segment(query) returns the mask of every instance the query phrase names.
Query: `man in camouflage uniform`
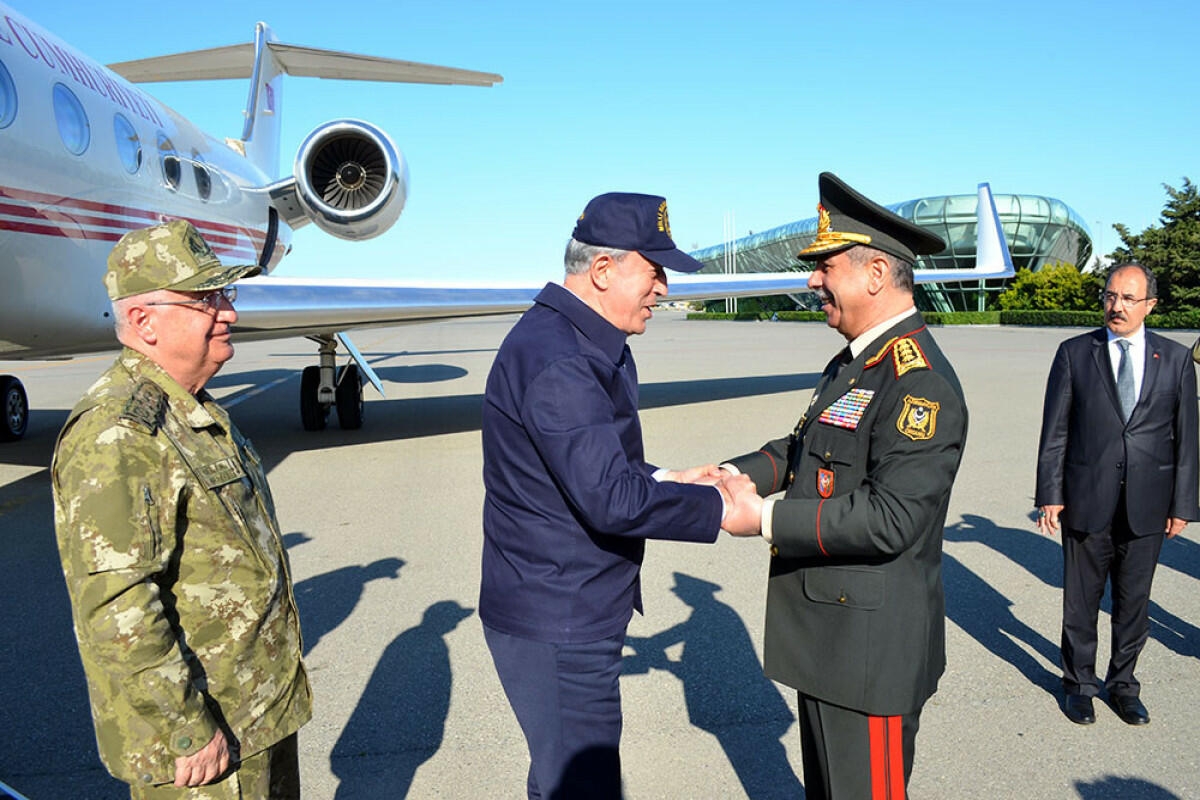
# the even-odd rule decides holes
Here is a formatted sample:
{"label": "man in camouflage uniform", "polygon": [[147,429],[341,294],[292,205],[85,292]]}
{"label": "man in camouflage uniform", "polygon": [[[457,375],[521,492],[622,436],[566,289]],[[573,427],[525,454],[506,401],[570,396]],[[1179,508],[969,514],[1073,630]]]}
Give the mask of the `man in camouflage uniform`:
{"label": "man in camouflage uniform", "polygon": [[132,798],[299,798],[296,732],[311,716],[311,692],[301,657],[301,636],[287,560],[261,460],[203,386],[233,354],[229,328],[236,320],[230,283],[259,271],[258,266],[222,266],[196,229],[184,220],[127,233],[111,252],[105,279],[123,352],[74,408],[59,437],[52,466],[57,536],[102,760],[114,776],[131,784]]}

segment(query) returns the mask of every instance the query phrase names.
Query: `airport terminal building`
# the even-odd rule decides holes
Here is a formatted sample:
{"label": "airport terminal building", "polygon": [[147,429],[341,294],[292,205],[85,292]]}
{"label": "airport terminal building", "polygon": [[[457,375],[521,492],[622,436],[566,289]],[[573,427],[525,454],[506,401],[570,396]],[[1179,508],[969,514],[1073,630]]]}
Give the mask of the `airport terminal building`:
{"label": "airport terminal building", "polygon": [[[1058,199],[1038,195],[993,194],[994,200],[1015,268],[1037,270],[1047,265],[1070,264],[1083,268],[1091,259],[1093,248],[1091,232],[1079,214]],[[763,272],[806,268],[794,256],[817,236],[817,217],[812,217],[690,253],[705,265],[703,272]],[[886,206],[892,211],[939,235],[948,245],[941,254],[918,258],[917,268],[972,268],[975,262],[977,194],[965,194],[922,198]],[[917,286],[916,301],[921,311],[983,310],[986,294],[1004,291],[1008,279],[947,284],[928,283]]]}

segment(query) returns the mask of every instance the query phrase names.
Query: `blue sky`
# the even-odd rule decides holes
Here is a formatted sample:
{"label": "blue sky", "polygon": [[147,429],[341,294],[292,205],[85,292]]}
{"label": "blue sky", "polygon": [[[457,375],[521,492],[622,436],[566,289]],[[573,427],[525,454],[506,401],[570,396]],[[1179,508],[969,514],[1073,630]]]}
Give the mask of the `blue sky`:
{"label": "blue sky", "polygon": [[[1062,199],[1081,215],[1106,253],[1117,243],[1114,221],[1138,230],[1155,223],[1167,197],[1161,184],[1200,178],[1200,98],[1194,52],[1200,13],[1194,0],[1067,2],[741,2],[423,2],[308,3],[255,0],[147,4],[14,0],[14,7],[102,63],[249,41],[256,20],[270,23],[280,41],[501,73],[505,82],[493,89],[288,79],[284,88],[283,167],[288,171],[298,144],[313,127],[337,117],[365,118],[388,132],[410,163],[411,189],[405,213],[388,233],[365,244],[337,241],[310,226],[298,232],[278,275],[535,282],[560,278],[562,248],[585,201],[604,190],[640,191],[667,196],[676,243],[688,250],[722,242],[726,214],[734,214],[738,236],[815,215],[817,173],[829,169],[883,204],[936,194],[971,193],[984,180],[998,193],[1044,194]],[[148,90],[216,136],[238,136],[247,87],[244,81],[147,85]]]}

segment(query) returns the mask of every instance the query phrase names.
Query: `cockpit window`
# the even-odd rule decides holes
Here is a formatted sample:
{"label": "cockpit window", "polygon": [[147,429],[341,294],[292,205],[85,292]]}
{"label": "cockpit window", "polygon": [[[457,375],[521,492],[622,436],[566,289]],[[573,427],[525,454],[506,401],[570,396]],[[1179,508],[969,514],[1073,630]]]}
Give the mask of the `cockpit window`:
{"label": "cockpit window", "polygon": [[201,199],[206,201],[210,198],[212,187],[212,178],[201,154],[197,150],[192,150],[192,165],[198,194]]}
{"label": "cockpit window", "polygon": [[15,118],[17,109],[17,100],[16,89],[10,74],[2,61],[0,61],[0,129],[9,126]]}
{"label": "cockpit window", "polygon": [[142,163],[142,150],[140,140],[136,131],[127,118],[118,112],[114,117],[113,125],[117,151],[124,169],[131,174],[136,174]]}
{"label": "cockpit window", "polygon": [[62,83],[56,83],[53,88],[53,106],[59,134],[68,151],[76,155],[83,155],[90,143],[90,124],[82,105],[73,92]]}
{"label": "cockpit window", "polygon": [[174,145],[165,134],[160,132],[157,142],[163,178],[167,187],[172,190],[178,190],[182,175],[182,169],[179,157]]}

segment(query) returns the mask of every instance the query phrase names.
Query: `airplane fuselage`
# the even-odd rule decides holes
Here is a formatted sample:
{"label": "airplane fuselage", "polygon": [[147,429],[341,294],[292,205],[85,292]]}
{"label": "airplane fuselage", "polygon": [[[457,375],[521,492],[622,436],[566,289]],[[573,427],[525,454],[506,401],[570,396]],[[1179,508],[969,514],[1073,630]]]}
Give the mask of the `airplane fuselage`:
{"label": "airplane fuselage", "polygon": [[265,263],[272,267],[286,251],[291,232],[281,221],[272,226],[269,200],[262,188],[272,179],[231,146],[200,131],[180,115],[8,7],[0,6],[0,213],[0,359],[45,358],[109,349],[114,346],[110,305],[101,280],[114,241],[128,231],[178,216],[192,221],[226,263]]}

